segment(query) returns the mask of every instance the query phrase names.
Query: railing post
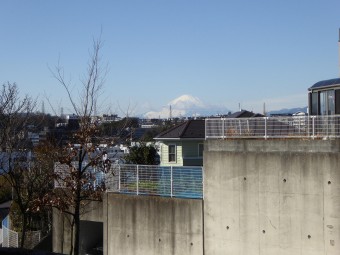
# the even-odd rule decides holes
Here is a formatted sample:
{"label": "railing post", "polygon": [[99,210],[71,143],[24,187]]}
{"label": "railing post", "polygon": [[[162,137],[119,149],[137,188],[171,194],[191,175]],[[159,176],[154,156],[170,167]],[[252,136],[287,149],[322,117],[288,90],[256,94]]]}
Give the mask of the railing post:
{"label": "railing post", "polygon": [[16,243],[17,247],[16,245],[17,249],[19,246],[19,234],[20,233],[16,232]]}
{"label": "railing post", "polygon": [[314,141],[315,135],[315,116],[312,116],[312,138]]}
{"label": "railing post", "polygon": [[225,130],[225,119],[223,118],[221,118],[222,122],[222,139],[225,139],[226,138],[225,133],[226,133]]}
{"label": "railing post", "polygon": [[239,135],[242,135],[241,120],[239,118]]}
{"label": "railing post", "polygon": [[121,167],[119,163],[118,168],[118,192],[122,191],[121,190]]}
{"label": "railing post", "polygon": [[136,191],[138,196],[139,194],[139,165],[137,165],[136,172],[137,170],[136,177],[136,186],[137,190]]}
{"label": "railing post", "polygon": [[204,168],[203,167],[201,168],[202,174],[202,198],[204,201]]}
{"label": "railing post", "polygon": [[265,141],[267,138],[267,118],[269,117],[264,117],[265,123]]}
{"label": "railing post", "polygon": [[308,139],[310,136],[310,116],[308,116],[310,115],[306,116],[306,120],[308,121],[304,121],[307,123],[307,130],[306,135]]}
{"label": "railing post", "polygon": [[170,184],[171,188],[170,186],[170,193],[172,199],[173,196],[173,166],[170,166]]}

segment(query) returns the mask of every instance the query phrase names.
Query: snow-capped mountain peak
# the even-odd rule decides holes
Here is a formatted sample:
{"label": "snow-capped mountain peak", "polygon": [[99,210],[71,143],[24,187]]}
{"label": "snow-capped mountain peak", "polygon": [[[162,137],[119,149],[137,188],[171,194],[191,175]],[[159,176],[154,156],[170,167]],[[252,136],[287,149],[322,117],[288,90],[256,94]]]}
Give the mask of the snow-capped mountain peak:
{"label": "snow-capped mountain peak", "polygon": [[198,98],[190,95],[182,95],[168,103],[168,105],[170,105],[175,108],[183,109],[184,108],[199,107],[203,107],[205,106],[203,102]]}
{"label": "snow-capped mountain peak", "polygon": [[221,111],[225,113],[228,111],[225,107],[217,106],[209,106],[204,103],[197,97],[189,95],[182,95],[174,99],[168,103],[168,107],[164,107],[159,111],[151,111],[146,113],[143,117],[150,118],[159,118],[157,117],[165,118],[169,118],[170,114],[170,105],[171,107],[171,117],[184,117],[201,116],[213,114],[220,113]]}

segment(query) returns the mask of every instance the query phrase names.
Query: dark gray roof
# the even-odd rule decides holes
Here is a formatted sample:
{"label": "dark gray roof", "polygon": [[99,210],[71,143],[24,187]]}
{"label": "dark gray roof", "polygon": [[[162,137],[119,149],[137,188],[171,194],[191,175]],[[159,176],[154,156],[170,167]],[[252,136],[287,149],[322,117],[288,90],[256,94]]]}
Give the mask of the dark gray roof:
{"label": "dark gray roof", "polygon": [[312,86],[308,89],[310,90],[314,90],[315,89],[331,87],[336,86],[340,86],[340,78],[334,78],[336,79],[323,80],[316,83]]}
{"label": "dark gray roof", "polygon": [[172,139],[205,139],[205,121],[203,120],[190,120],[169,129],[161,133],[154,138],[155,140]]}
{"label": "dark gray roof", "polygon": [[241,118],[258,117],[264,117],[264,115],[258,114],[245,110],[240,110],[242,111],[234,112],[234,113],[227,116],[225,117],[228,118]]}
{"label": "dark gray roof", "polygon": [[10,207],[12,203],[12,201],[8,201],[0,204],[0,209],[6,209],[10,208]]}

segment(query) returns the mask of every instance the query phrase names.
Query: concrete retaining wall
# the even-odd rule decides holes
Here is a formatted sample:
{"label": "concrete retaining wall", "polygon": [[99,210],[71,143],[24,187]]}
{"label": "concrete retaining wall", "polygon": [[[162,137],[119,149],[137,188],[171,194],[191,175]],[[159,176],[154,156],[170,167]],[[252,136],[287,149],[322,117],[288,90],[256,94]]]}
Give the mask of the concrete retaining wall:
{"label": "concrete retaining wall", "polygon": [[202,200],[184,199],[176,199],[157,197],[137,196],[123,195],[107,193],[104,202],[104,211],[107,215],[104,215],[104,254],[115,254],[134,255],[138,254],[149,255],[160,255],[164,254],[179,255],[198,255],[203,254],[203,221]]}
{"label": "concrete retaining wall", "polygon": [[[340,250],[340,141],[336,140],[244,140],[209,140],[205,142],[204,161],[204,200],[176,199],[147,196],[135,196],[106,193],[102,204],[94,205],[82,219],[103,222],[104,254],[131,255],[139,254],[148,255],[176,254],[181,255],[218,255],[222,254],[255,255],[275,254],[300,255],[338,255]],[[54,217],[54,250],[68,252],[69,238],[65,220],[55,212]]]}
{"label": "concrete retaining wall", "polygon": [[[59,211],[57,209],[53,209],[53,227],[52,232],[53,252],[61,253],[65,254],[69,254],[71,249],[71,224],[69,216],[67,214],[63,214]],[[98,229],[95,229],[89,233],[88,228],[86,221],[97,222],[103,222],[103,206],[102,202],[96,202],[94,201],[87,204],[85,208],[82,210],[81,219],[80,229],[81,233],[80,238],[80,249],[83,254],[89,243],[88,238],[90,238],[98,232]],[[103,227],[101,225],[101,232]],[[95,241],[97,239],[91,238]]]}
{"label": "concrete retaining wall", "polygon": [[205,178],[204,189],[205,193],[204,212],[205,255],[233,254],[251,255],[264,254],[304,254],[339,254],[340,248],[340,141],[332,141],[274,140],[270,141],[258,140],[210,140],[205,143],[204,160]]}

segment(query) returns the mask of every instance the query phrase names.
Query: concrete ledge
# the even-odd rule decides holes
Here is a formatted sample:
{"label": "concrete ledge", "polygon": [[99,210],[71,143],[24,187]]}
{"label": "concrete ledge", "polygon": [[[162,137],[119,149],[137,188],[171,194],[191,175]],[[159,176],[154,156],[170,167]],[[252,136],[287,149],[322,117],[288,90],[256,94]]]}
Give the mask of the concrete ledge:
{"label": "concrete ledge", "polygon": [[236,152],[298,152],[302,152],[329,153],[340,153],[340,140],[313,140],[291,139],[282,139],[284,140],[276,139],[267,140],[257,139],[228,139],[226,140],[206,140],[205,147],[205,151],[213,151]]}

